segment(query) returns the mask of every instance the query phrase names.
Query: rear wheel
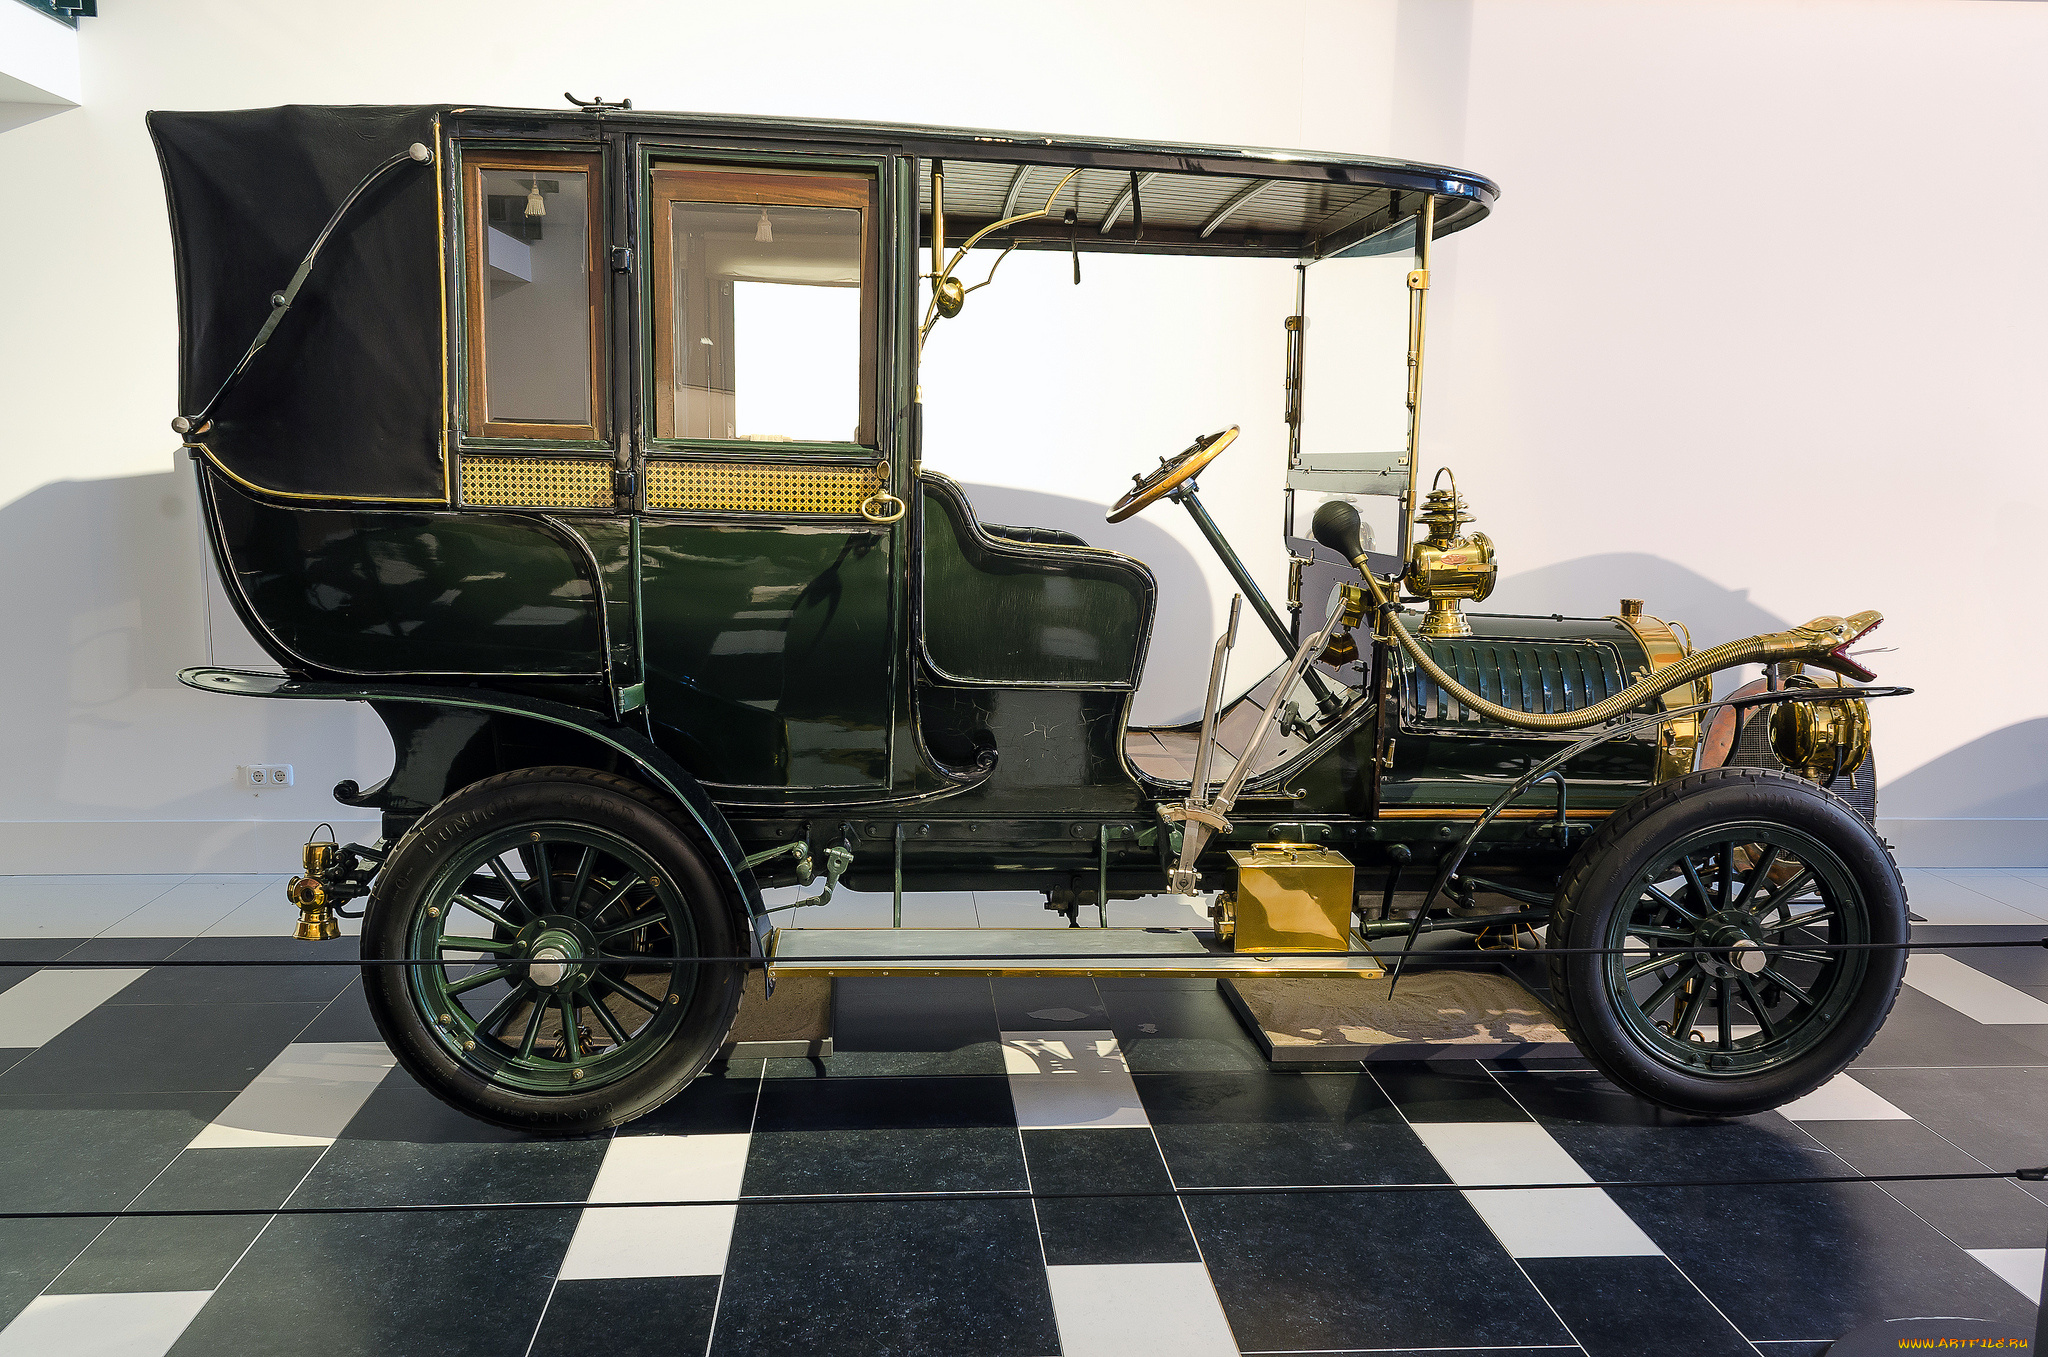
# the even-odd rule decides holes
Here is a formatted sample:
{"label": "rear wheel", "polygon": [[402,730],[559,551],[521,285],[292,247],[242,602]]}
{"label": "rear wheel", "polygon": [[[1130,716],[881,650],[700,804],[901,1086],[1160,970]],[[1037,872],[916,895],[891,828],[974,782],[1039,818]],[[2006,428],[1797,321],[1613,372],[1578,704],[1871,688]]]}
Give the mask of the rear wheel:
{"label": "rear wheel", "polygon": [[1905,968],[1899,950],[1801,951],[1817,944],[1897,943],[1908,937],[1904,894],[1893,859],[1853,808],[1798,776],[1755,769],[1724,768],[1690,775],[1653,790],[1613,817],[1583,848],[1562,889],[1548,937],[1560,948],[1621,949],[1618,954],[1551,957],[1551,985],[1573,1039],[1613,1082],[1669,1109],[1700,1115],[1735,1115],[1773,1108],[1811,1091],[1845,1067],[1868,1043],[1889,1013]]}
{"label": "rear wheel", "polygon": [[588,769],[542,767],[487,778],[447,798],[401,839],[378,880],[364,929],[364,956],[432,963],[366,968],[366,989],[379,1029],[406,1070],[450,1105],[495,1124],[546,1134],[582,1134],[614,1126],[652,1109],[677,1092],[718,1052],[738,1007],[742,965],[663,961],[658,958],[735,955],[739,944],[730,911],[703,856],[676,824],[677,809],[636,782]]}

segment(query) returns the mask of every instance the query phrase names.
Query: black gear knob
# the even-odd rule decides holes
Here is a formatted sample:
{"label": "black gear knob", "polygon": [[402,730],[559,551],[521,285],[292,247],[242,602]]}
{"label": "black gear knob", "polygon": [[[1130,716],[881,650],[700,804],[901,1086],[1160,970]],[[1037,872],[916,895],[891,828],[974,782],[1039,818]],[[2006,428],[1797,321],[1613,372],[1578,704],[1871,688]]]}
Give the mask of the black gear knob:
{"label": "black gear knob", "polygon": [[1329,500],[1317,508],[1312,519],[1312,535],[1318,543],[1340,554],[1347,560],[1357,564],[1366,553],[1365,530],[1358,512],[1352,504],[1342,500]]}

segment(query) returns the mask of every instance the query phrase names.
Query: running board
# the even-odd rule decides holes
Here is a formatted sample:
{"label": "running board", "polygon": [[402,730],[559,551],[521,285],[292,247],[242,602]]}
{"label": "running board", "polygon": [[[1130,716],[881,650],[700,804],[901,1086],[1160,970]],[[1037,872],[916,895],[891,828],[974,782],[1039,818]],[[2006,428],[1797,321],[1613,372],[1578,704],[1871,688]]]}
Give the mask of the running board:
{"label": "running board", "polygon": [[[1189,930],[1053,928],[1015,929],[850,929],[785,927],[776,929],[770,944],[771,968],[777,973],[807,972],[835,976],[1065,976],[1228,979],[1237,977],[1382,978],[1385,972],[1377,957],[1232,952],[1216,943],[1212,933]],[[1354,936],[1351,946],[1362,953],[1369,946]]]}

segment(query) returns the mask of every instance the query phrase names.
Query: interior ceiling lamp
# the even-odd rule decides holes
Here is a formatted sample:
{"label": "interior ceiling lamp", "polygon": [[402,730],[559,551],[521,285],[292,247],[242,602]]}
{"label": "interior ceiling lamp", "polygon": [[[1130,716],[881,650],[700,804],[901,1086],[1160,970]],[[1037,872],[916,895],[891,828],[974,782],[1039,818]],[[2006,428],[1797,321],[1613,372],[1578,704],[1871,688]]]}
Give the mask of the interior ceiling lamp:
{"label": "interior ceiling lamp", "polygon": [[530,189],[524,209],[524,215],[528,218],[544,217],[547,212],[537,176],[530,181]]}
{"label": "interior ceiling lamp", "polygon": [[771,221],[765,207],[761,212],[756,226],[755,239],[756,243],[772,243],[774,238]]}

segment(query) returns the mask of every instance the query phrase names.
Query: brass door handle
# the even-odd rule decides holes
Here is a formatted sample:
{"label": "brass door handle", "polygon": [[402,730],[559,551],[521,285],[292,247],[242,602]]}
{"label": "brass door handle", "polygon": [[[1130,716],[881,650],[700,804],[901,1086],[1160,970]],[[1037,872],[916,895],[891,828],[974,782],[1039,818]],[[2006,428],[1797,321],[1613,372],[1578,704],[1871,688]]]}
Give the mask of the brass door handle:
{"label": "brass door handle", "polygon": [[[861,517],[871,522],[882,524],[891,524],[901,519],[907,511],[907,503],[895,496],[886,487],[890,466],[886,461],[879,464],[878,473],[883,484],[860,505],[858,511]],[[886,505],[893,505],[893,511],[885,510]]]}

